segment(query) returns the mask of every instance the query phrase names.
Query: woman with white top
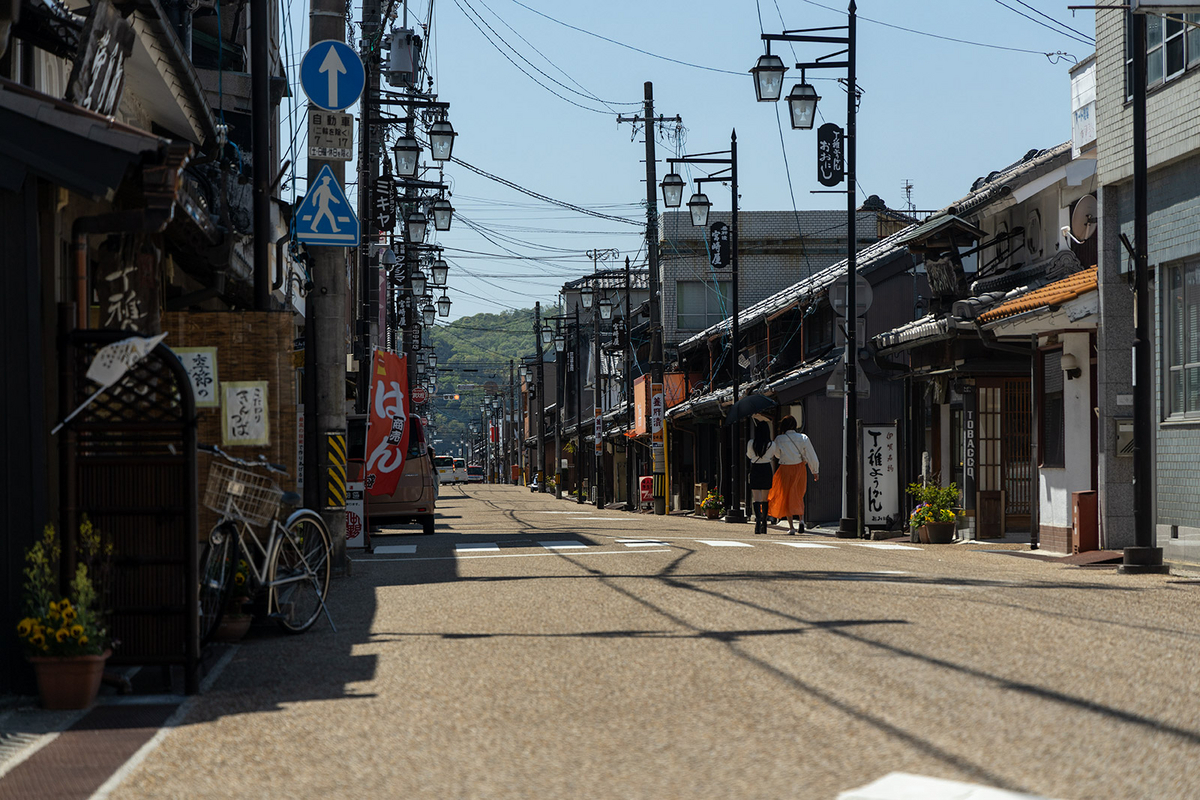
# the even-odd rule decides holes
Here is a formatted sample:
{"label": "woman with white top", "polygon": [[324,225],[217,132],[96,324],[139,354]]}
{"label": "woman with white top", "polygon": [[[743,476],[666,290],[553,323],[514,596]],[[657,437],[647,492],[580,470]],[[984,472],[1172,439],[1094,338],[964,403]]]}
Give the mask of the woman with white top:
{"label": "woman with white top", "polygon": [[787,416],[780,423],[780,432],[772,442],[769,451],[779,462],[768,497],[768,507],[770,516],[780,519],[788,519],[789,534],[796,534],[793,518],[798,519],[799,532],[804,532],[804,501],[807,485],[806,463],[813,474],[813,480],[819,480],[819,461],[808,437],[797,431],[795,417]]}
{"label": "woman with white top", "polygon": [[754,436],[748,443],[746,455],[750,462],[749,483],[752,495],[752,502],[755,519],[755,534],[765,534],[767,530],[767,504],[768,494],[773,482],[772,450],[773,445],[769,422],[755,415]]}

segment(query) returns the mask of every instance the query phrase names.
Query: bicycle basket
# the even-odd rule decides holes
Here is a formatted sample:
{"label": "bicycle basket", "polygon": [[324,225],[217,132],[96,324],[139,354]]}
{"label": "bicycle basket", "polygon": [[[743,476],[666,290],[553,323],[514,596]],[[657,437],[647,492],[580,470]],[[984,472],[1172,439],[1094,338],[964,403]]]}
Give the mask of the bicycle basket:
{"label": "bicycle basket", "polygon": [[256,526],[267,526],[275,516],[283,493],[268,477],[221,462],[212,462],[210,466],[203,505],[223,516],[241,520]]}

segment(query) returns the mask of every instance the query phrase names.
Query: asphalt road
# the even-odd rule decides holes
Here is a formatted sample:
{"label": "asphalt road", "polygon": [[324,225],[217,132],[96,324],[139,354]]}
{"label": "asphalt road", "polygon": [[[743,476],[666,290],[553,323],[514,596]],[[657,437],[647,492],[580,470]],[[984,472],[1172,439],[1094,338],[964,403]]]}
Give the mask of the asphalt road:
{"label": "asphalt road", "polygon": [[528,798],[829,798],[897,770],[1057,798],[1200,797],[1199,582],[1176,577],[1130,576],[1015,556],[994,546],[848,542],[820,536],[753,535],[753,528],[697,519],[604,512],[513,487],[443,488],[437,534],[376,536],[377,554],[357,556],[352,577],[336,580],[330,595],[338,633],[323,622],[302,637],[261,634],[245,640],[214,686],[115,791],[113,797]]}

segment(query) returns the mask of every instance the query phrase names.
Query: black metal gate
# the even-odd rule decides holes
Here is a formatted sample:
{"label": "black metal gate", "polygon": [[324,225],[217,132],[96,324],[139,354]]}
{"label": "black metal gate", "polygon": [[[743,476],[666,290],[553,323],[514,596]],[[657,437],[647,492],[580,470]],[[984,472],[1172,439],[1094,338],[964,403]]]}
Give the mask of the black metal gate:
{"label": "black metal gate", "polygon": [[[85,513],[114,544],[111,579],[112,635],[119,642],[110,659],[111,664],[183,665],[187,693],[198,691],[199,634],[198,628],[196,415],[191,385],[177,356],[161,343],[70,423],[62,436],[64,563],[72,570],[80,519]],[[63,382],[64,413],[80,406],[98,387],[84,376],[99,349],[130,336],[130,332],[77,330],[65,335]]]}

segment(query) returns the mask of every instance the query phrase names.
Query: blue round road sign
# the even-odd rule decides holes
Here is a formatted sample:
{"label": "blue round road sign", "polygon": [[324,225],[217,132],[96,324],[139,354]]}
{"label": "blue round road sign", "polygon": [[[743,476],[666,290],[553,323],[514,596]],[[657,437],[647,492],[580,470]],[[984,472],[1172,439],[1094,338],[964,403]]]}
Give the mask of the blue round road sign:
{"label": "blue round road sign", "polygon": [[343,42],[335,40],[325,40],[310,47],[301,61],[300,72],[301,87],[311,102],[324,110],[339,111],[349,107],[358,99],[365,85],[365,71],[361,60],[352,48]]}

